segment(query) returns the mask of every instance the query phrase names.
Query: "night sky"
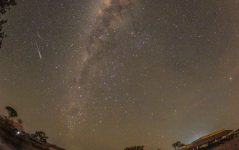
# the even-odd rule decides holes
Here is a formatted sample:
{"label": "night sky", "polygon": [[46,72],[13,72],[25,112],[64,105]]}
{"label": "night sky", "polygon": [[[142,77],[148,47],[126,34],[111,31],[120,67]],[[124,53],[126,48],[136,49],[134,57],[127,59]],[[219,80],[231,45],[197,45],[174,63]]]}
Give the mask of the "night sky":
{"label": "night sky", "polygon": [[231,129],[238,129],[239,98],[239,0],[82,0],[17,0],[17,6],[7,13],[8,22],[4,29],[8,36],[4,39],[0,54],[0,110],[2,114],[6,105],[14,106],[23,120],[26,131],[31,133],[37,130],[44,130],[50,138],[49,141],[71,150],[123,150],[125,146],[145,145],[147,149],[155,150],[160,147],[165,150],[171,149],[172,143],[178,140],[188,143],[203,135],[222,128]]}

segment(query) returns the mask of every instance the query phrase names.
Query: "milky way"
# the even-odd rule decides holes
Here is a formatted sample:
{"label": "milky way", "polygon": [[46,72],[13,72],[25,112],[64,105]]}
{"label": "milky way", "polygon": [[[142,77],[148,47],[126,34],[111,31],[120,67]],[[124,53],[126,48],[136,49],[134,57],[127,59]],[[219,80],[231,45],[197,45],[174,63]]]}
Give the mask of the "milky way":
{"label": "milky way", "polygon": [[[98,78],[102,78],[103,74],[101,70],[106,69],[103,63],[109,59],[110,55],[112,55],[116,49],[117,43],[113,40],[118,32],[120,32],[120,28],[125,25],[129,25],[133,26],[132,18],[130,10],[136,3],[132,0],[103,0],[101,1],[96,1],[96,6],[93,7],[91,15],[92,19],[88,28],[86,29],[88,32],[83,38],[83,43],[79,49],[77,56],[74,61],[78,63],[75,68],[76,74],[72,80],[72,84],[73,88],[70,89],[69,94],[74,97],[74,100],[70,102],[66,112],[69,116],[71,121],[72,116],[81,118],[82,114],[85,105],[90,99],[90,97],[93,93],[92,87]],[[106,84],[105,82],[102,84]]]}

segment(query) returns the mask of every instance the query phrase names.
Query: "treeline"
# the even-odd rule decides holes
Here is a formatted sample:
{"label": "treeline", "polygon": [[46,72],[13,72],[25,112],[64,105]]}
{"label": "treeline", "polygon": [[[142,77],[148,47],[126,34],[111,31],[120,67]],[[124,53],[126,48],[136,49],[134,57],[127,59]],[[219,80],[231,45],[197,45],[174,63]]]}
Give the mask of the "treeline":
{"label": "treeline", "polygon": [[16,1],[14,0],[0,0],[0,49],[1,47],[3,39],[6,37],[5,31],[4,33],[3,29],[3,25],[8,21],[5,19],[3,19],[3,15],[9,10],[11,9],[11,7],[16,5]]}

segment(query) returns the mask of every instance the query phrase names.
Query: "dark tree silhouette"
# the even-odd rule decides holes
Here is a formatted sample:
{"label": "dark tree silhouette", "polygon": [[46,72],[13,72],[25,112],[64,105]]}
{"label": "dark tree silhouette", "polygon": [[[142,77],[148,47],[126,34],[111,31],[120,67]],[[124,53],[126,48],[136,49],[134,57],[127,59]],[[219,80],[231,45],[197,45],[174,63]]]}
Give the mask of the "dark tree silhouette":
{"label": "dark tree silhouette", "polygon": [[175,150],[177,149],[177,144],[175,143],[173,143],[172,146]]}
{"label": "dark tree silhouette", "polygon": [[178,141],[174,143],[173,142],[172,147],[174,147],[175,150],[177,150],[178,147],[181,142],[179,141]]}
{"label": "dark tree silhouette", "polygon": [[16,1],[14,0],[0,0],[0,49],[1,47],[3,38],[7,37],[6,36],[6,35],[3,30],[3,25],[8,21],[2,18],[2,17],[11,7],[16,5]]}
{"label": "dark tree silhouette", "polygon": [[8,117],[17,117],[18,116],[17,111],[13,108],[9,106],[6,106],[6,110],[8,111]]}
{"label": "dark tree silhouette", "polygon": [[144,146],[134,146],[132,147],[127,147],[123,150],[144,150]]}
{"label": "dark tree silhouette", "polygon": [[173,142],[172,147],[176,150],[181,147],[185,145],[186,144],[181,143],[183,142],[178,141],[174,143]]}
{"label": "dark tree silhouette", "polygon": [[31,134],[31,139],[32,139],[38,142],[45,143],[46,143],[48,138],[45,133],[46,132],[40,131],[36,131],[35,134]]}

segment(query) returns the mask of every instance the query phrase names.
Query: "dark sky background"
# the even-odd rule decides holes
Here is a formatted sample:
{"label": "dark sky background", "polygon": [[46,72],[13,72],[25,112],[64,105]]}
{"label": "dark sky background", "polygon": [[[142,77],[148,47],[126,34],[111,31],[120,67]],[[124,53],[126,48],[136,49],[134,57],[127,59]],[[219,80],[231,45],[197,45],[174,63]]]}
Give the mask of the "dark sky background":
{"label": "dark sky background", "polygon": [[140,145],[145,145],[147,149],[155,149],[160,147],[166,150],[171,149],[171,144],[178,140],[188,143],[203,135],[221,128],[238,129],[239,98],[239,0],[111,0],[17,0],[17,6],[7,13],[8,22],[4,29],[8,36],[4,41],[0,53],[0,99],[1,113],[5,112],[3,106],[10,105],[16,108],[24,122],[25,129],[29,132],[44,130],[50,138],[50,142],[60,145],[70,150],[123,150],[125,146]]}

